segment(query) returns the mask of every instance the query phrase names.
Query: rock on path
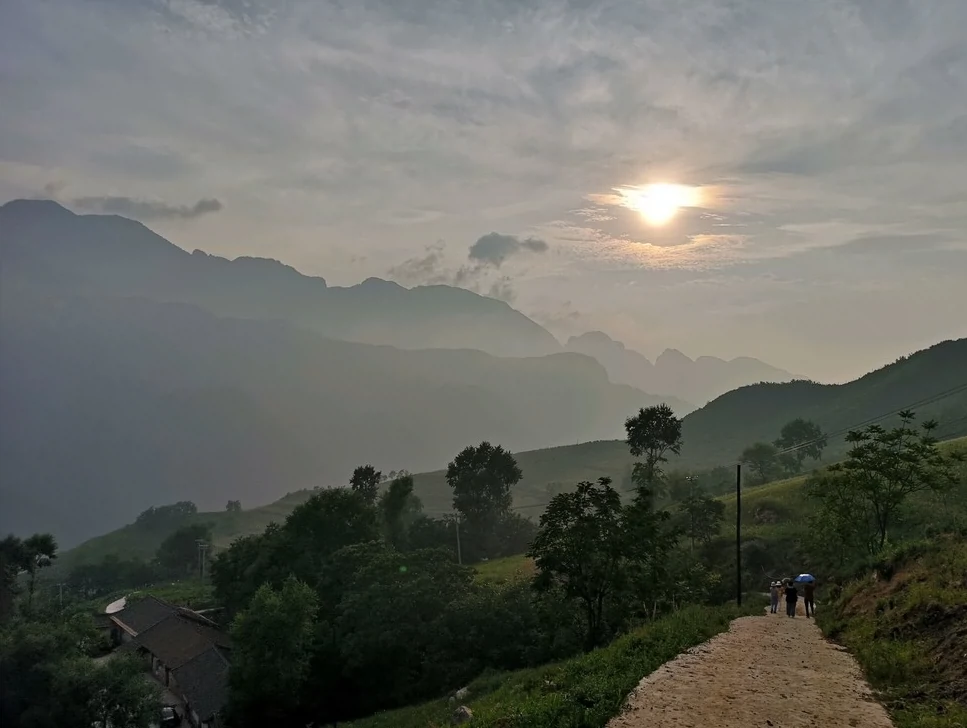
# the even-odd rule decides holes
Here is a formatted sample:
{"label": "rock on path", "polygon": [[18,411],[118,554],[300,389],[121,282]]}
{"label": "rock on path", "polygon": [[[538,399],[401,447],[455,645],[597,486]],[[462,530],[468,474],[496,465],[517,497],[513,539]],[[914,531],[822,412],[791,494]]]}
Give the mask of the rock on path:
{"label": "rock on path", "polygon": [[884,708],[877,703],[856,662],[849,653],[825,639],[814,622],[798,615],[794,620],[780,615],[735,619],[729,631],[680,656],[643,679],[629,697],[623,712],[609,722],[608,728],[809,728],[894,728]]}

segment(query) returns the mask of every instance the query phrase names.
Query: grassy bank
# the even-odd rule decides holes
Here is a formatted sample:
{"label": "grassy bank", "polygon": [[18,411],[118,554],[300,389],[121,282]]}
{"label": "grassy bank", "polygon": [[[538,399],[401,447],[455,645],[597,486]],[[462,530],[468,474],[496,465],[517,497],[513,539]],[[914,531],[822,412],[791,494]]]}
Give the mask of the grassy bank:
{"label": "grassy bank", "polygon": [[967,540],[950,535],[932,541],[907,544],[881,560],[872,574],[847,585],[827,610],[819,611],[819,622],[827,635],[843,644],[855,655],[870,681],[891,713],[898,728],[967,728]]}
{"label": "grassy bank", "polygon": [[[717,607],[689,607],[637,630],[605,647],[563,662],[517,672],[486,675],[469,684],[469,697],[463,701],[474,713],[472,725],[508,728],[600,728],[619,712],[627,696],[642,678],[675,656],[725,630],[732,619],[742,614],[761,613],[762,604],[752,604],[744,612],[733,606]],[[448,724],[452,710],[444,698],[433,702],[384,713],[352,723],[353,728],[424,728]]]}

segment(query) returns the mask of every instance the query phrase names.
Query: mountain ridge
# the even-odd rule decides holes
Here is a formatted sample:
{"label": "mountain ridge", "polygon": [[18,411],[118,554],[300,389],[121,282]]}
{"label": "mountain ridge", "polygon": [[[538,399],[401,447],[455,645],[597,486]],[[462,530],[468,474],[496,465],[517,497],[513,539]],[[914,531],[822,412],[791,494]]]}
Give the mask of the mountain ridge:
{"label": "mountain ridge", "polygon": [[692,359],[677,349],[665,348],[653,362],[643,354],[599,331],[592,331],[569,338],[565,345],[566,350],[575,351],[592,356],[603,363],[613,381],[641,388],[646,391],[673,396],[701,405],[734,388],[763,381],[789,381],[799,377],[752,357],[742,356],[727,360],[717,357],[705,355]]}
{"label": "mountain ridge", "polygon": [[77,215],[55,202],[43,200],[14,200],[0,207],[1,251],[5,277],[30,276],[36,285],[48,284],[61,292],[93,293],[118,297],[141,296],[164,302],[195,303],[217,315],[284,321],[332,338],[411,349],[428,348],[476,348],[498,356],[537,356],[562,351],[560,344],[547,330],[504,302],[450,286],[422,286],[409,289],[381,279],[371,279],[352,287],[330,287],[322,277],[307,276],[278,260],[245,256],[231,260],[197,250],[189,253],[137,221],[114,215]]}

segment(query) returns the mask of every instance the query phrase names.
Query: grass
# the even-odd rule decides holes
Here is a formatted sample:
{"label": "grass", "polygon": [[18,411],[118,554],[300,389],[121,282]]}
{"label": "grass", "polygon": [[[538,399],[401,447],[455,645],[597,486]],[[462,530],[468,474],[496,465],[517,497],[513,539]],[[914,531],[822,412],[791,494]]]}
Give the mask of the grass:
{"label": "grass", "polygon": [[[595,651],[562,662],[522,671],[484,675],[469,685],[469,696],[463,703],[473,710],[472,725],[477,727],[524,728],[600,728],[619,712],[627,696],[641,679],[675,656],[725,630],[732,619],[743,614],[761,613],[762,606],[756,603],[743,612],[733,606],[715,607],[689,607],[647,625]],[[452,710],[444,698],[436,701],[384,713],[352,723],[352,728],[425,728],[448,725]]]}
{"label": "grass", "polygon": [[820,611],[818,621],[828,635],[842,643],[855,655],[870,681],[891,713],[897,728],[965,728],[967,724],[967,671],[964,667],[967,650],[967,540],[952,535],[926,542],[911,542],[882,560],[876,573],[849,584],[827,610]]}
{"label": "grass", "polygon": [[535,574],[535,566],[533,560],[523,555],[516,555],[480,563],[475,566],[478,581],[485,582],[504,582],[519,578],[527,578]]}

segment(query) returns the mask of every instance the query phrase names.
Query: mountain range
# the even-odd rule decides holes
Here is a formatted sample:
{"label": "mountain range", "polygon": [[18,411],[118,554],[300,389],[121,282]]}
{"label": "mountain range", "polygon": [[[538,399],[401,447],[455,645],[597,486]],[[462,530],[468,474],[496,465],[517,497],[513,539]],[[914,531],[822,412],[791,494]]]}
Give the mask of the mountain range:
{"label": "mountain range", "polygon": [[676,349],[667,349],[652,362],[642,354],[611,338],[603,332],[593,331],[568,339],[566,350],[588,355],[598,360],[606,369],[612,381],[630,385],[646,391],[674,396],[701,405],[732,389],[756,382],[785,382],[797,378],[790,373],[750,357],[740,357],[729,360],[708,356],[701,356],[694,360]]}
{"label": "mountain range", "polygon": [[375,278],[347,288],[334,287],[273,260],[242,258],[230,261],[200,252],[188,253],[135,221],[111,215],[76,215],[53,201],[19,200],[0,206],[0,531],[54,530],[65,546],[129,519],[149,505],[189,498],[203,508],[219,507],[227,498],[263,503],[293,489],[344,482],[355,465],[369,461],[384,469],[428,470],[444,463],[466,444],[490,438],[516,451],[620,436],[624,419],[639,407],[664,401],[682,415],[695,408],[685,400],[665,393],[651,394],[617,380],[595,358],[563,348],[550,333],[505,303],[445,285],[409,289]]}

